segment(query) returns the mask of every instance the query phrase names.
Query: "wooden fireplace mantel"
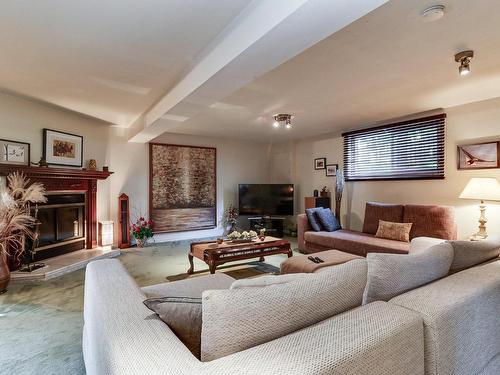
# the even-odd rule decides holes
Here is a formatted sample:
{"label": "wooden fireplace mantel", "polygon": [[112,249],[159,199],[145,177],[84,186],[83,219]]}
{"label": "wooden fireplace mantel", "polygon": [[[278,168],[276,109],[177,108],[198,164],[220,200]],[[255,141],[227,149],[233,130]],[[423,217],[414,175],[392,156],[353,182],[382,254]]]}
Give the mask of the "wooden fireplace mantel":
{"label": "wooden fireplace mantel", "polygon": [[86,227],[86,246],[88,250],[97,246],[97,210],[96,206],[97,198],[97,180],[106,180],[113,172],[83,170],[81,169],[63,168],[41,167],[0,164],[0,176],[6,176],[14,172],[18,172],[22,173],[33,182],[39,182],[43,184],[48,192],[67,191],[72,191],[85,192],[86,196],[86,211],[85,215]]}
{"label": "wooden fireplace mantel", "polygon": [[70,179],[86,179],[105,180],[114,172],[96,171],[68,168],[37,167],[29,166],[10,165],[4,164],[0,164],[0,175],[7,175],[14,172],[22,172],[29,178],[47,178]]}

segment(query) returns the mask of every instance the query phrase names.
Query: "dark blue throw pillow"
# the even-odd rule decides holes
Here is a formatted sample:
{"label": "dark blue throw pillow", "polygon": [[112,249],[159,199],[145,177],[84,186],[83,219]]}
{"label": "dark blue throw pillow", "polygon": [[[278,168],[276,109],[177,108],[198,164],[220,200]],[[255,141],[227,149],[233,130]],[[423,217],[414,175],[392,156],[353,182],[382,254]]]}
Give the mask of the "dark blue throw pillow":
{"label": "dark blue throw pillow", "polygon": [[316,207],[318,208],[311,208],[304,210],[306,211],[306,215],[308,219],[310,225],[314,231],[321,231],[322,229],[318,216],[317,217],[316,212],[320,211],[325,209],[321,207]]}
{"label": "dark blue throw pillow", "polygon": [[321,225],[326,231],[331,232],[341,229],[339,222],[335,216],[329,208],[328,208],[314,212],[317,217]]}

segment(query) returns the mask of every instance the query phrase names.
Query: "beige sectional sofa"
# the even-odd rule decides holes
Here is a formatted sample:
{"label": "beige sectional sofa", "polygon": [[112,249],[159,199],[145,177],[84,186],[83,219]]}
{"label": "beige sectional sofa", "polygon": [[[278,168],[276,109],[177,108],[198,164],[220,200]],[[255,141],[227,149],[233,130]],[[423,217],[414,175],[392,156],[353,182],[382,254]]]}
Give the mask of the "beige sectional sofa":
{"label": "beige sectional sofa", "polygon": [[[372,302],[330,317],[310,326],[248,349],[207,362],[201,362],[184,346],[166,324],[141,303],[155,287],[139,288],[118,260],[103,260],[90,263],[87,268],[85,286],[84,330],[83,351],[88,375],[149,374],[295,374],[408,375],[415,374],[442,375],[446,374],[491,375],[500,373],[500,261],[495,261],[465,270],[400,295],[387,302]],[[296,308],[289,308],[290,319],[296,312]],[[286,288],[286,284],[272,287]],[[363,259],[352,262],[367,262]],[[252,309],[258,311],[258,305]]]}
{"label": "beige sectional sofa", "polygon": [[[296,375],[329,374],[362,375],[393,374],[424,375],[424,352],[423,319],[416,313],[402,307],[382,302],[377,302],[355,308],[323,320],[316,324],[254,347],[208,362],[199,361],[156,314],[144,306],[143,301],[149,296],[135,282],[117,259],[94,261],[87,266],[85,285],[83,351],[87,375],[232,375],[236,374],[255,375]],[[251,319],[261,319],[259,315],[253,314]],[[251,317],[242,316],[242,324]],[[291,318],[294,312],[292,307],[289,312]],[[280,316],[283,321],[287,316]]]}
{"label": "beige sectional sofa", "polygon": [[297,218],[298,234],[298,249],[304,253],[311,253],[333,249],[363,256],[370,252],[405,254],[409,251],[410,243],[375,237],[380,220],[403,223],[413,223],[409,239],[420,237],[430,237],[448,240],[454,240],[457,236],[457,229],[454,217],[454,207],[430,205],[410,205],[388,204],[369,201],[366,205],[364,222],[362,232],[343,229],[332,232],[322,231],[313,231],[305,214],[299,214]]}

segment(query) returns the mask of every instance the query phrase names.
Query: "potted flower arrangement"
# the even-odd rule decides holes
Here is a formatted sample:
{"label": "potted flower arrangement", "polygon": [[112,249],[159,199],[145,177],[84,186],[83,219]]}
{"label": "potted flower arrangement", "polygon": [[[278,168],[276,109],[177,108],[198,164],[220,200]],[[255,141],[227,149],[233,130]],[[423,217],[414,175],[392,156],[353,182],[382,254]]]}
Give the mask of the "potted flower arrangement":
{"label": "potted flower arrangement", "polygon": [[39,183],[34,183],[29,186],[29,180],[22,174],[16,172],[7,176],[7,186],[0,188],[0,294],[5,292],[10,280],[10,271],[7,262],[7,258],[10,257],[16,261],[23,255],[25,249],[24,246],[26,238],[35,239],[35,234],[32,229],[36,219],[30,214],[30,204],[33,204],[46,202],[45,189],[43,185]]}
{"label": "potted flower arrangement", "polygon": [[147,245],[148,240],[153,237],[153,232],[154,224],[153,220],[147,220],[143,217],[141,217],[135,221],[132,225],[131,231],[131,235],[136,241],[137,247],[141,248]]}

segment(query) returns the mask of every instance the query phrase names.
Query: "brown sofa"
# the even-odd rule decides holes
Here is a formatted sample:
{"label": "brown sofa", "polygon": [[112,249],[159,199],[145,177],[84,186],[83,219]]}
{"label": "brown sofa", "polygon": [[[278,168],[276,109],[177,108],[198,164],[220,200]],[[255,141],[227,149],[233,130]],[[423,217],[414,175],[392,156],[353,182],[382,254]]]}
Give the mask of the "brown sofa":
{"label": "brown sofa", "polygon": [[454,218],[454,208],[446,206],[426,205],[402,205],[367,202],[365,210],[365,218],[362,232],[343,229],[332,232],[321,231],[317,232],[313,231],[305,214],[299,214],[297,219],[298,231],[298,246],[300,251],[304,253],[312,253],[331,249],[335,249],[354,254],[364,256],[370,252],[400,253],[405,254],[409,252],[410,243],[374,237],[378,227],[379,220],[399,222],[413,223],[410,235],[410,239],[417,237],[429,237],[452,240],[457,238],[457,230]]}

